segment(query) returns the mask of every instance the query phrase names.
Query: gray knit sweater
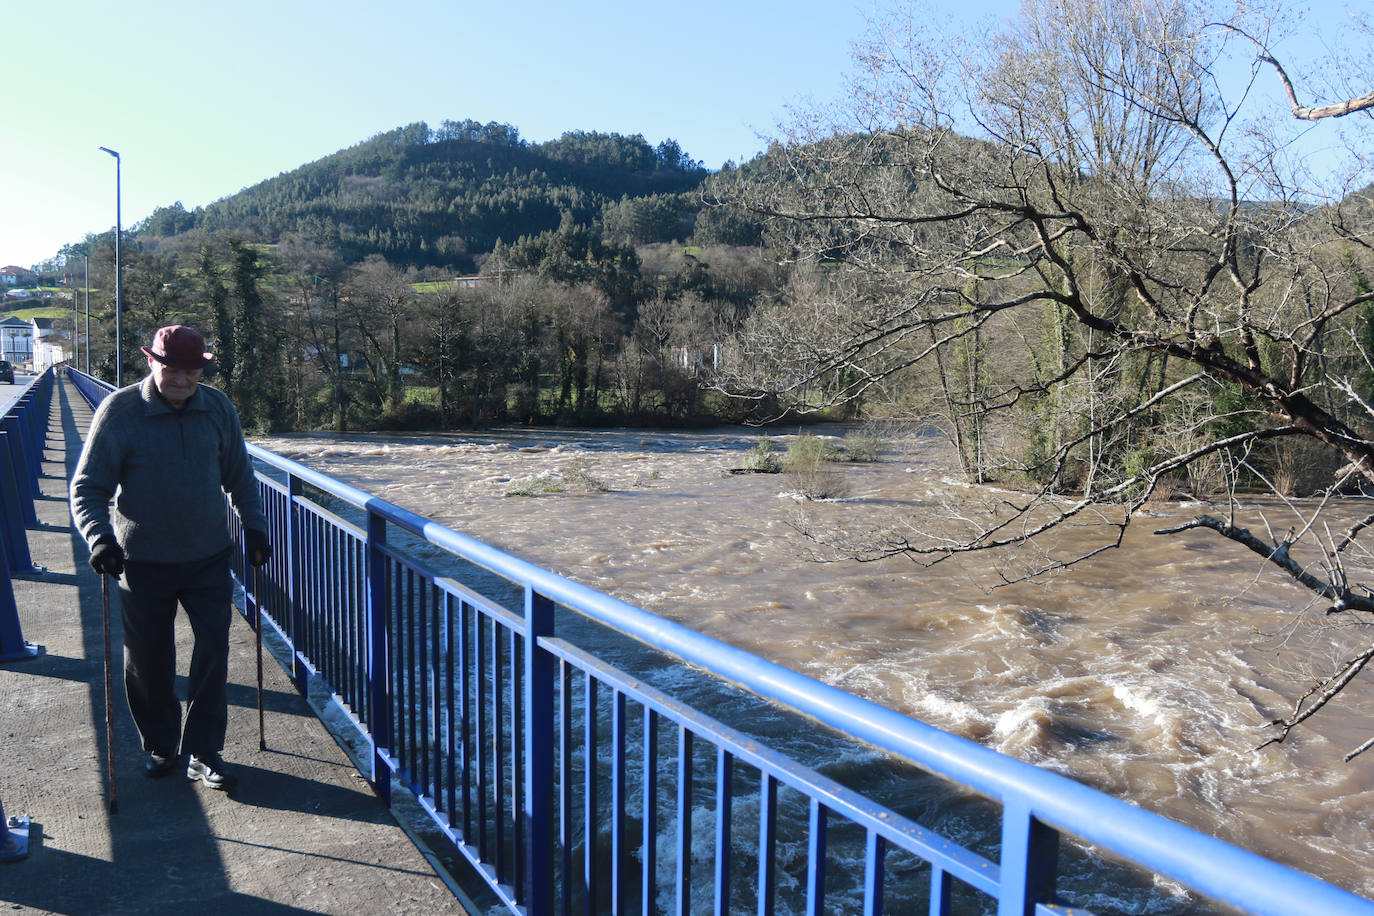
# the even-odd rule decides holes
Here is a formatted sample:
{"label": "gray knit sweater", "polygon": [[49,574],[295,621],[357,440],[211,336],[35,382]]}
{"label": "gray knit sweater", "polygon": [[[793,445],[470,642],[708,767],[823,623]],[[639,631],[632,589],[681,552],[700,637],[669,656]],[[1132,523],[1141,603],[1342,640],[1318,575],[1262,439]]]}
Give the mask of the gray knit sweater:
{"label": "gray knit sweater", "polygon": [[230,546],[225,492],[245,528],[268,531],[238,417],[230,400],[221,392],[202,383],[181,411],[174,410],[156,392],[152,377],[110,393],[97,410],[70,486],[71,512],[81,535],[92,548],[101,537],[113,535],[131,560],[150,562],[186,562],[207,558]]}

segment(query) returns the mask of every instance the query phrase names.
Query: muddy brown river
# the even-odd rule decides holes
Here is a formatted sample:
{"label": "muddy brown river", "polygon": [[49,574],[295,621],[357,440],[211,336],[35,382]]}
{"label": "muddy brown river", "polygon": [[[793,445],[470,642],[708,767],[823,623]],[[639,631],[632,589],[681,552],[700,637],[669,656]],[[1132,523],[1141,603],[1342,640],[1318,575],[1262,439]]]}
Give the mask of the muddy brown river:
{"label": "muddy brown river", "polygon": [[[517,430],[439,435],[295,436],[255,440],[258,444],[575,580],[831,684],[1027,761],[1056,771],[1366,896],[1374,895],[1374,750],[1348,764],[1341,758],[1374,734],[1374,689],[1368,677],[1282,744],[1258,750],[1268,721],[1287,712],[1306,686],[1370,639],[1369,627],[1332,628],[1321,607],[1254,556],[1208,531],[1161,537],[1151,532],[1214,507],[1160,502],[1129,531],[1124,545],[1044,582],[1002,586],[990,557],[968,557],[924,568],[904,558],[820,562],[798,526],[852,526],[939,514],[985,494],[961,485],[949,470],[941,441],[930,436],[893,444],[876,462],[838,465],[849,494],[840,500],[812,504],[799,499],[786,475],[731,474],[759,434],[741,428],[690,432]],[[1335,507],[1333,518],[1356,518],[1370,509],[1364,501]],[[1279,531],[1295,523],[1284,505],[1267,506]],[[1103,532],[1085,527],[1067,535],[1089,543]],[[793,437],[774,435],[781,449]]]}

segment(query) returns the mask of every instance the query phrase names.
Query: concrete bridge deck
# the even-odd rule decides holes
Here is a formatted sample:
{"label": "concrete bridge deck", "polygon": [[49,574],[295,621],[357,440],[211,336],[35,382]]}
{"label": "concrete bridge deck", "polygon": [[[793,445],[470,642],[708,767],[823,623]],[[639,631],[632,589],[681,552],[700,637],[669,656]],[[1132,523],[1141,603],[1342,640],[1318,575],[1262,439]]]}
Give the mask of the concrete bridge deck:
{"label": "concrete bridge deck", "polygon": [[[113,619],[115,772],[117,814],[108,813],[100,578],[86,564],[86,549],[70,524],[65,482],[76,462],[91,412],[71,384],[61,379],[54,390],[37,512],[40,526],[28,530],[30,552],[44,572],[13,580],[23,637],[45,649],[35,660],[0,663],[0,800],[7,816],[31,816],[29,856],[0,864],[0,899],[14,912],[67,914],[202,913],[437,913],[466,911],[439,862],[387,810],[272,657],[265,658],[266,751],[258,750],[255,635],[240,618],[231,627],[229,734],[224,756],[240,776],[240,786],[226,795],[185,780],[180,770],[159,781],[143,776],[144,757],[123,696],[118,611]],[[190,652],[189,629],[180,618],[178,651],[183,675]]]}

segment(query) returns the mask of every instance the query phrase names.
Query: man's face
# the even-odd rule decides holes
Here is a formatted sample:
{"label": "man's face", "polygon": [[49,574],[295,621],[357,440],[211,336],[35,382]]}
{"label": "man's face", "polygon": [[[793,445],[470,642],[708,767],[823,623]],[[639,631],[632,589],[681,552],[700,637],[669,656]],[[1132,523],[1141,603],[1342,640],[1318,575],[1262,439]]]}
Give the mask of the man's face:
{"label": "man's face", "polygon": [[149,356],[148,361],[155,386],[164,399],[174,407],[182,408],[195,392],[203,371],[201,368],[188,370],[171,367]]}

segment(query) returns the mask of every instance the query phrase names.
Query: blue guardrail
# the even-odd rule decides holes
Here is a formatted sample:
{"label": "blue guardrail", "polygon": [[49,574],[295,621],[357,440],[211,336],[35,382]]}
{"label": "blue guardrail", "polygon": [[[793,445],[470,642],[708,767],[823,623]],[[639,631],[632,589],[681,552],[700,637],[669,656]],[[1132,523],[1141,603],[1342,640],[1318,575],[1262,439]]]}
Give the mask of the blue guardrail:
{"label": "blue guardrail", "polygon": [[55,371],[49,370],[7,390],[13,393],[0,397],[0,561],[7,574],[0,583],[0,662],[30,659],[38,656],[39,648],[23,639],[11,580],[18,575],[31,575],[42,570],[32,562],[27,539],[26,527],[39,524],[34,502],[41,494],[39,481],[46,439]]}
{"label": "blue guardrail", "polygon": [[[249,623],[271,628],[289,648],[292,679],[303,693],[315,680],[329,693],[336,716],[363,739],[371,784],[390,803],[393,782],[410,792],[506,907],[518,913],[804,912],[1037,914],[1142,911],[1154,904],[1169,912],[1242,910],[1259,914],[1374,914],[1373,902],[1089,788],[841,691],[556,575],[280,456],[251,446],[275,550],[255,584],[238,565]],[[925,827],[909,800],[932,786],[957,815]],[[69,368],[68,376],[93,404],[109,387]],[[1160,877],[1205,897],[1160,895]]]}

